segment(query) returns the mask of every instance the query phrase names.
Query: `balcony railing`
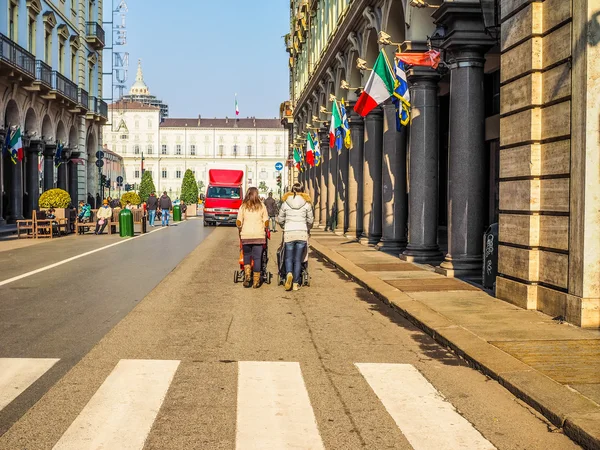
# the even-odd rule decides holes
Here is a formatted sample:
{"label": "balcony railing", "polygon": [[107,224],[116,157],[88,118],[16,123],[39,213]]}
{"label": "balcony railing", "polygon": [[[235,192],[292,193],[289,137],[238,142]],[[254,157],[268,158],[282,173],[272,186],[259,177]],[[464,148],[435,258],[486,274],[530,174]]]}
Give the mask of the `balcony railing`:
{"label": "balcony railing", "polygon": [[76,103],[78,102],[78,90],[77,85],[69,80],[63,75],[56,71],[52,72],[52,88],[64,96]]}
{"label": "balcony railing", "polygon": [[44,62],[40,60],[36,60],[36,65],[35,76],[37,80],[38,80],[48,88],[51,89],[52,87],[52,69],[49,65]]}
{"label": "balcony railing", "polygon": [[33,77],[35,76],[35,57],[23,48],[18,45],[3,34],[0,34],[0,60],[1,60],[9,64],[15,68]]}
{"label": "balcony railing", "polygon": [[86,22],[86,35],[88,39],[96,39],[102,47],[105,45],[105,32],[101,26],[101,25],[95,22]]}
{"label": "balcony railing", "polygon": [[99,102],[97,98],[93,96],[89,97],[89,112],[96,114],[99,114]]}
{"label": "balcony railing", "polygon": [[87,91],[79,87],[78,92],[78,103],[86,110],[88,110],[89,106],[89,95]]}
{"label": "balcony railing", "polygon": [[108,106],[106,102],[102,100],[99,100],[99,113],[101,117],[108,118]]}

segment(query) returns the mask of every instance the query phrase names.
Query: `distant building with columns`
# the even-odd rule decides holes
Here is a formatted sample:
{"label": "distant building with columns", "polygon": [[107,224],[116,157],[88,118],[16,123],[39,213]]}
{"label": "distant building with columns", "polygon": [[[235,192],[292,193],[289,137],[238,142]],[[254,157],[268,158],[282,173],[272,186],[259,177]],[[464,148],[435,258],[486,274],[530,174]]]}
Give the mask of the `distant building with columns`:
{"label": "distant building with columns", "polygon": [[[477,0],[412,2],[397,0],[292,1],[290,6],[291,29],[286,38],[290,67],[290,117],[282,118],[295,137],[305,135],[308,125],[321,126],[323,165],[298,174],[317,204],[316,216],[322,228],[331,222],[331,213],[336,213],[336,230],[409,261],[430,264],[447,276],[480,280],[483,272],[484,233],[491,224],[498,224],[498,272],[495,285],[495,296],[524,308],[535,309],[584,327],[600,327],[600,195],[598,103],[600,72],[596,54],[598,9],[574,0],[555,2],[485,2]],[[379,32],[387,33],[403,52],[424,52],[431,45],[442,50],[443,63],[439,70],[414,66],[407,71],[411,97],[411,123],[397,133],[394,106],[388,101],[363,118],[352,112],[357,88],[364,86],[371,72],[357,69],[356,58],[363,58],[371,68],[382,47],[393,61],[396,46],[379,46]],[[320,109],[331,110],[329,96],[348,99],[353,147],[348,151],[329,151],[327,132],[329,116]],[[352,89],[341,89],[343,79]]]}
{"label": "distant building with columns", "polygon": [[[211,167],[240,168],[245,171],[246,188],[250,186],[263,187],[262,196],[271,191],[278,194],[276,162],[286,163],[289,134],[277,118],[270,119],[248,118],[179,118],[161,119],[161,106],[124,99],[109,106],[109,116],[112,122],[103,128],[103,138],[108,148],[123,158],[126,183],[140,185],[143,169],[151,172],[157,190],[166,191],[174,197],[179,197],[184,173],[188,169],[192,170],[196,179],[206,187],[208,183],[208,171]],[[139,65],[135,83],[132,88],[132,92],[150,92],[143,79],[142,69]],[[287,177],[284,173],[284,183]]]}
{"label": "distant building with columns", "polygon": [[[0,51],[0,140],[4,142],[6,134],[13,127],[20,126],[23,135],[24,159],[14,164],[5,152],[0,158],[0,224],[28,217],[37,209],[40,192],[59,186],[69,192],[74,205],[79,199],[85,199],[88,192],[95,196],[99,188],[95,154],[101,147],[101,128],[107,119],[107,104],[101,100],[102,86],[102,51],[105,45],[105,33],[102,27],[103,1],[78,2],[74,0],[55,2],[43,0],[0,0]],[[58,143],[65,147],[57,169],[54,159]]]}

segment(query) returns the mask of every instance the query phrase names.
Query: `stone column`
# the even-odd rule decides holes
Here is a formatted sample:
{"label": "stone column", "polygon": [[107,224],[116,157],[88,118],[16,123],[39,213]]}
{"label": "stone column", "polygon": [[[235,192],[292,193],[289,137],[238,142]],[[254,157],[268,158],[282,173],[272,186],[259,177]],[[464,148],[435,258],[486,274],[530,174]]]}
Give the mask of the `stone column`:
{"label": "stone column", "polygon": [[21,161],[17,160],[16,163],[11,163],[11,183],[9,187],[9,197],[10,213],[8,219],[8,223],[14,223],[18,220],[24,219],[23,212],[23,200],[24,192],[23,175],[24,165],[22,159]]}
{"label": "stone column", "polygon": [[80,156],[80,152],[72,152],[68,161],[69,167],[68,174],[69,172],[68,185],[68,191],[71,197],[72,203],[76,208],[79,200],[79,184],[77,163],[76,161]]}
{"label": "stone column", "polygon": [[343,147],[337,158],[338,163],[337,178],[337,196],[336,200],[337,216],[337,226],[336,233],[344,235],[348,228],[348,190],[349,168],[349,151],[347,148]]}
{"label": "stone column", "polygon": [[336,148],[329,148],[328,183],[328,209],[331,222],[329,231],[334,231],[339,225],[337,222],[337,214],[333,214],[337,209],[337,197],[338,193],[337,189],[338,159],[338,153]]}
{"label": "stone column", "polygon": [[314,168],[312,175],[312,179],[314,194],[313,198],[312,196],[314,211],[314,226],[318,226],[320,219],[320,186],[321,168],[321,164],[320,164]]}
{"label": "stone column", "polygon": [[382,109],[377,107],[365,117],[364,121],[365,125],[364,140],[363,171],[363,229],[360,240],[362,244],[375,245],[380,241],[382,234],[382,224],[381,220],[382,214],[382,186],[381,182],[382,164],[383,115]]}
{"label": "stone column", "polygon": [[320,200],[319,204],[320,214],[320,218],[319,225],[324,228],[326,227],[329,216],[328,207],[328,182],[327,184],[329,167],[329,145],[328,132],[325,126],[323,127],[319,134],[320,143],[320,147],[322,158],[319,184],[320,182]]}
{"label": "stone column", "polygon": [[28,203],[26,207],[28,215],[39,208],[40,187],[39,189],[39,153],[44,150],[44,141],[31,141],[29,147],[25,149],[27,161],[26,162],[26,190],[28,194]]}
{"label": "stone column", "polygon": [[68,191],[69,167],[68,163],[70,151],[64,148],[61,157],[61,161],[57,171],[57,187],[63,190]]}
{"label": "stone column", "polygon": [[483,239],[487,218],[486,210],[487,206],[486,185],[488,174],[486,162],[484,92],[484,49],[464,47],[452,51],[450,67],[450,115],[448,171],[448,199],[450,207],[448,221],[448,254],[438,270],[448,276],[482,276]]}
{"label": "stone column", "polygon": [[394,104],[390,102],[383,105],[384,117],[382,174],[382,238],[380,244],[380,250],[396,254],[405,249],[407,243],[406,232],[408,214],[406,152],[406,127],[402,127],[401,131],[397,132],[396,117],[396,109]]}
{"label": "stone column", "polygon": [[54,156],[56,152],[56,144],[46,144],[43,155],[44,157],[43,171],[44,181],[44,191],[54,188]]}
{"label": "stone column", "polygon": [[409,211],[408,244],[401,258],[405,260],[421,263],[439,263],[443,256],[439,248],[437,239],[438,225],[438,170],[439,148],[438,123],[438,99],[437,95],[439,75],[434,70],[427,68],[415,67],[407,73],[410,85],[411,101],[411,123],[409,129]]}
{"label": "stone column", "polygon": [[349,114],[348,118],[352,141],[352,147],[349,152],[349,165],[347,189],[348,203],[348,228],[346,234],[348,238],[358,238],[361,234],[363,230],[363,209],[362,205],[363,185],[363,165],[364,133],[364,119],[353,110],[355,102],[349,102],[347,110]]}

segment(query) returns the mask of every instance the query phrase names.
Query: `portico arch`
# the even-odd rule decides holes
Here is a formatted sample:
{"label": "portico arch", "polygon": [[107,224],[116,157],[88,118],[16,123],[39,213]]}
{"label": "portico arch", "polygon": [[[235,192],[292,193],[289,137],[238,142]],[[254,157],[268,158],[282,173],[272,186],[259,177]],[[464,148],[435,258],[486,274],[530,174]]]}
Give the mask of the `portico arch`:
{"label": "portico arch", "polygon": [[45,140],[54,140],[55,136],[55,134],[53,131],[53,126],[52,121],[49,115],[47,113],[43,118],[42,122],[42,126],[41,130],[42,138]]}
{"label": "portico arch", "polygon": [[19,109],[16,101],[11,99],[7,104],[5,111],[5,122],[4,124],[5,128],[12,127],[12,126],[21,125],[21,118]]}

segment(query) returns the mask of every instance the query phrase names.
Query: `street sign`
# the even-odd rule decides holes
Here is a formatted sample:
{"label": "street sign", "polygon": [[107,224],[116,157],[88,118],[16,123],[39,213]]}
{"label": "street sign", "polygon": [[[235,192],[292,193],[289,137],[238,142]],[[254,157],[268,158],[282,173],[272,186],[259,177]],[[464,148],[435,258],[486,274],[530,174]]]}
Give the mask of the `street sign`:
{"label": "street sign", "polygon": [[118,176],[116,179],[117,183],[121,184],[123,182],[123,178],[122,176]]}
{"label": "street sign", "polygon": [[100,151],[97,151],[96,154],[95,153],[97,159],[100,160],[104,158],[104,152]]}
{"label": "street sign", "polygon": [[277,171],[281,171],[282,170],[284,166],[283,167],[283,163],[279,162],[278,161],[275,165],[275,167]]}
{"label": "street sign", "polygon": [[104,164],[104,161],[102,159],[98,159],[95,164],[98,168],[102,168]]}

